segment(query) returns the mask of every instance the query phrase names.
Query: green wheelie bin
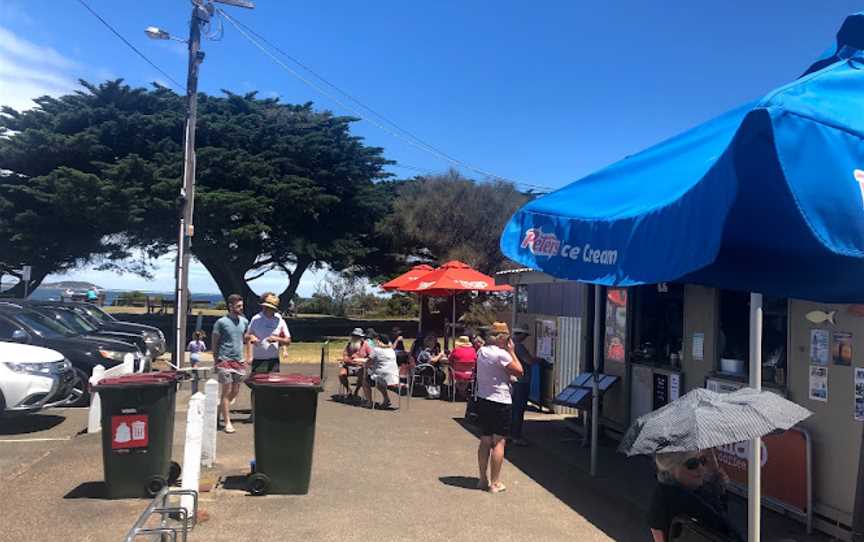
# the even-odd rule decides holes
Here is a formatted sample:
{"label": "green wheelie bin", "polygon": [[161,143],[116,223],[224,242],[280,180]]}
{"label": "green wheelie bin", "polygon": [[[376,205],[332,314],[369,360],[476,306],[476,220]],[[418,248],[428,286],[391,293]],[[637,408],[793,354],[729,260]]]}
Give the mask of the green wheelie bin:
{"label": "green wheelie bin", "polygon": [[248,488],[251,495],[278,494],[308,494],[311,475],[318,397],[322,389],[321,378],[296,374],[260,373],[249,377],[246,382],[253,392],[255,461],[254,470],[248,481]]}
{"label": "green wheelie bin", "polygon": [[100,394],[102,435],[103,468],[108,498],[133,498],[156,495],[167,484],[175,483],[180,474],[180,465],[171,461],[174,428],[177,376],[174,372],[157,372],[102,379],[93,389]]}

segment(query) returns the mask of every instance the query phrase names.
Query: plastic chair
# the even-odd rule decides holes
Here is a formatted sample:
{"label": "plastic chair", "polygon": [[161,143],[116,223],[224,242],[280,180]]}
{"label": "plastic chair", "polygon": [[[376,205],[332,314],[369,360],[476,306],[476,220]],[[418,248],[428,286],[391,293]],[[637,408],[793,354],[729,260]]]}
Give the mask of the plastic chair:
{"label": "plastic chair", "polygon": [[[400,384],[388,385],[387,387],[388,391],[395,393],[397,396],[398,407],[401,412],[402,408],[402,395],[401,391],[402,385],[402,378],[400,374]],[[377,391],[381,396],[383,401],[384,396],[380,389],[377,386],[373,385],[371,387],[372,409],[375,410],[375,392]],[[410,406],[410,396],[408,400]]]}
{"label": "plastic chair", "polygon": [[476,361],[467,362],[459,361],[454,361],[449,367],[451,379],[451,402],[455,401],[455,397],[457,385],[464,384],[466,398],[468,395],[469,390],[473,390],[474,373],[476,366]]}
{"label": "plastic chair", "polygon": [[[364,370],[361,366],[349,367],[348,372],[348,386],[347,390],[340,379],[339,386],[339,392],[345,391],[344,395],[349,396],[353,394],[352,388],[356,388],[357,384],[363,383],[362,381]],[[355,380],[352,382],[352,378]]]}
{"label": "plastic chair", "polygon": [[419,381],[423,386],[435,385],[435,378],[437,369],[434,365],[428,364],[419,364],[412,368],[409,377],[410,381],[409,386],[409,396],[413,396],[416,382]]}

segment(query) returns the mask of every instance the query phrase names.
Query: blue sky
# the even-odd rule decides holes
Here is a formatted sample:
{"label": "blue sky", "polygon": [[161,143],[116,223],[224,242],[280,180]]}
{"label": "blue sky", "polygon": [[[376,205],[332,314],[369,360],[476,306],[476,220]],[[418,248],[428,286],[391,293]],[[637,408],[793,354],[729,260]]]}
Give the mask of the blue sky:
{"label": "blue sky", "polygon": [[[452,0],[435,2],[355,1],[305,2],[258,0],[254,11],[226,7],[229,12],[351,95],[426,142],[473,167],[528,184],[555,188],[794,79],[831,42],[845,15],[864,9],[864,0],[781,0],[704,2],[678,0],[661,2]],[[133,54],[75,0],[3,0],[0,4],[0,102],[23,108],[34,95],[70,91],[79,77],[94,81],[118,76],[137,86],[166,78]],[[347,114],[352,112],[322,96],[272,62],[227,22],[222,40],[203,43],[207,56],[201,72],[201,89],[207,92],[256,90],[292,102],[314,101],[318,106]],[[191,5],[185,0],[87,0],[91,6],[177,81],[185,82],[185,50],[182,43],[148,41],[142,29],[153,24],[184,37]],[[401,164],[426,171],[442,171],[451,165],[363,120],[354,130]],[[170,290],[174,278],[170,259],[159,264],[154,282],[83,270],[70,275],[107,286]],[[198,291],[217,291],[205,270],[193,269],[192,288]],[[324,273],[306,276],[300,292],[308,296]],[[268,275],[255,288],[279,288],[283,278]],[[414,169],[393,169],[398,175],[413,176]],[[465,168],[467,175],[483,177]]]}

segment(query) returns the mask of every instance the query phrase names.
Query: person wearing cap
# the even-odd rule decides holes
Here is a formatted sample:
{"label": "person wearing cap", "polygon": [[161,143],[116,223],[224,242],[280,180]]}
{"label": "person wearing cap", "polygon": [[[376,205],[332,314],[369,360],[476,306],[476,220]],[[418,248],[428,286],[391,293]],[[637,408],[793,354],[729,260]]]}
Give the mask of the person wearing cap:
{"label": "person wearing cap", "polygon": [[477,399],[477,409],[481,431],[481,437],[478,449],[479,477],[478,488],[494,493],[503,492],[506,488],[500,480],[500,475],[503,464],[506,442],[511,422],[511,404],[510,381],[511,377],[520,377],[525,372],[516,354],[507,324],[503,322],[494,322],[489,333],[490,342],[479,349],[477,355],[475,392]]}
{"label": "person wearing cap", "polygon": [[340,398],[347,400],[357,396],[362,385],[364,375],[360,374],[352,396],[350,390],[349,375],[354,375],[363,372],[363,368],[371,353],[371,349],[365,339],[365,332],[360,328],[354,328],[352,332],[348,343],[343,351],[342,362],[340,367],[339,378],[341,384],[348,393]]}
{"label": "person wearing cap", "polygon": [[512,415],[510,437],[513,443],[519,446],[525,446],[529,443],[523,437],[524,414],[527,406],[530,389],[531,371],[531,366],[535,361],[535,357],[529,352],[524,343],[529,334],[527,328],[517,326],[512,329],[515,354],[524,368],[524,373],[512,385]]}
{"label": "person wearing cap", "polygon": [[252,317],[245,337],[252,348],[252,364],[251,369],[252,373],[265,372],[279,372],[279,347],[291,345],[291,334],[282,316],[277,312],[279,305],[279,299],[273,292],[265,292],[260,299],[260,312]]}

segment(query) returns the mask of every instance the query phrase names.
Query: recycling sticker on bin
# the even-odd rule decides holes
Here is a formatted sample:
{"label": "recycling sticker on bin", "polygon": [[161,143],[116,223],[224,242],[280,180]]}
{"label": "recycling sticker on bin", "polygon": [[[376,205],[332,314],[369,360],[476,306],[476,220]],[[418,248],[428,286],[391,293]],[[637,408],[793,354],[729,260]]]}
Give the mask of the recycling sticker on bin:
{"label": "recycling sticker on bin", "polygon": [[112,439],[111,446],[112,450],[124,450],[142,448],[146,448],[149,442],[148,421],[148,416],[145,414],[138,414],[134,415],[117,415],[111,417],[111,429]]}

